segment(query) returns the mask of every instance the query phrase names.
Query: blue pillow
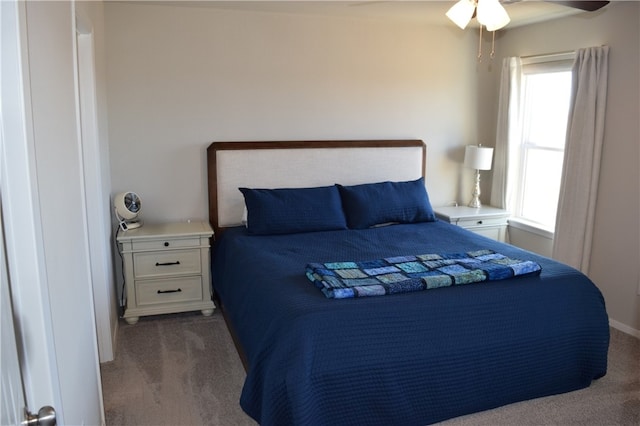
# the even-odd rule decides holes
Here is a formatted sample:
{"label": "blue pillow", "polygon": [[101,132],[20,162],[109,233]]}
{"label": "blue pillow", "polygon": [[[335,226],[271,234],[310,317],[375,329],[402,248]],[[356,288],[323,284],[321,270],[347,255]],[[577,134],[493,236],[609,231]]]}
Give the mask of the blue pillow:
{"label": "blue pillow", "polygon": [[385,182],[346,186],[338,185],[349,228],[354,229],[362,229],[377,225],[389,223],[410,223],[436,221],[435,215],[429,201],[428,195],[424,183],[424,177],[413,181],[399,182]]}
{"label": "blue pillow", "polygon": [[260,189],[238,188],[243,193],[247,210],[247,229],[250,234],[261,235],[286,234],[319,231],[347,229],[346,220],[342,207],[340,193],[334,185],[329,187],[302,188]]}

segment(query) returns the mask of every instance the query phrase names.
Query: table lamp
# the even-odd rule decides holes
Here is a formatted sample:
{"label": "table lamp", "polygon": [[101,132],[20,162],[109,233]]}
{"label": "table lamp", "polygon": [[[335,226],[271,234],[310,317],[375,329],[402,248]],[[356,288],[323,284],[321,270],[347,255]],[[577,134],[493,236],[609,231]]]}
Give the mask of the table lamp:
{"label": "table lamp", "polygon": [[493,148],[487,147],[483,147],[480,145],[467,145],[465,151],[464,164],[465,166],[476,170],[474,191],[473,192],[471,201],[467,206],[474,208],[479,208],[482,206],[479,198],[481,193],[480,188],[480,170],[491,170],[493,152]]}

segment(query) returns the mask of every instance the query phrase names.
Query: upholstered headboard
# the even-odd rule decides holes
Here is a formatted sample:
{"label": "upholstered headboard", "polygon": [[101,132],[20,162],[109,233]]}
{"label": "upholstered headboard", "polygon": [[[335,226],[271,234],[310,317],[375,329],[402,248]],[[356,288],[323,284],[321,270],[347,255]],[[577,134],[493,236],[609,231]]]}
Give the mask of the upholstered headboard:
{"label": "upholstered headboard", "polygon": [[244,209],[244,199],[238,187],[261,188],[298,188],[331,185],[337,183],[348,185],[386,181],[403,181],[416,179],[425,175],[426,147],[422,140],[349,140],[343,141],[284,141],[262,142],[213,142],[207,149],[208,175],[209,219],[216,235],[226,227],[240,225]]}

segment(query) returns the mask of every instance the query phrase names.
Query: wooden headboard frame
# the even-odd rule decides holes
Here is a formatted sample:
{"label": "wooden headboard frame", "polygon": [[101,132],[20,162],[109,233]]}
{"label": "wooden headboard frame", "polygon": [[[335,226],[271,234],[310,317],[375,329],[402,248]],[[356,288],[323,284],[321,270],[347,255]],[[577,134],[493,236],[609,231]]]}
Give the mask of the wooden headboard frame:
{"label": "wooden headboard frame", "polygon": [[[243,208],[241,193],[236,189],[241,186],[266,188],[319,186],[337,183],[348,185],[386,180],[409,180],[425,176],[426,160],[426,146],[422,140],[344,140],[334,141],[212,142],[207,149],[209,220],[217,236],[225,227],[239,225]],[[233,199],[230,207],[228,197]]]}

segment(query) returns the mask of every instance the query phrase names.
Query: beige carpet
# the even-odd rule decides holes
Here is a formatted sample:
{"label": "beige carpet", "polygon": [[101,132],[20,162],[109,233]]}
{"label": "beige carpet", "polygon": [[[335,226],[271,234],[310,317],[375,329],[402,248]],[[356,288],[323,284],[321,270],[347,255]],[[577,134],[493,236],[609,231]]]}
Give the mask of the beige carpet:
{"label": "beige carpet", "polygon": [[[107,426],[126,425],[219,425],[230,426],[253,425],[257,424],[241,411],[238,402],[245,374],[221,315],[218,311],[208,318],[196,313],[170,315],[141,318],[138,324],[131,326],[121,321],[118,337],[116,360],[101,366],[106,420]],[[640,425],[640,340],[612,329],[608,372],[605,377],[593,383],[589,388],[570,393],[523,402],[447,421],[441,425]]]}
{"label": "beige carpet", "polygon": [[217,311],[210,317],[205,317],[198,313],[143,317],[133,326],[120,321],[115,360],[101,366],[106,425],[123,425],[213,425],[257,425],[254,421],[243,413],[238,403],[245,373],[227,329],[222,315]]}

